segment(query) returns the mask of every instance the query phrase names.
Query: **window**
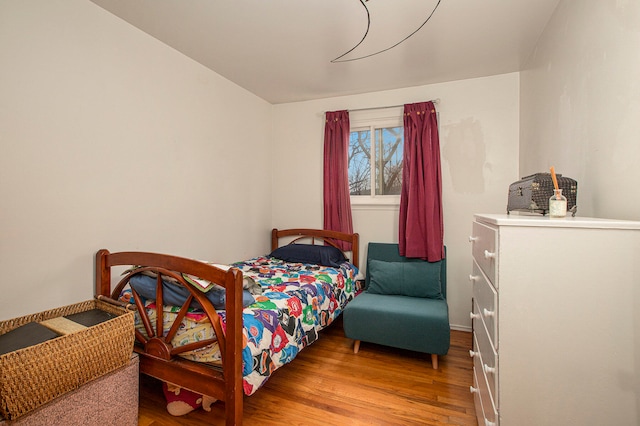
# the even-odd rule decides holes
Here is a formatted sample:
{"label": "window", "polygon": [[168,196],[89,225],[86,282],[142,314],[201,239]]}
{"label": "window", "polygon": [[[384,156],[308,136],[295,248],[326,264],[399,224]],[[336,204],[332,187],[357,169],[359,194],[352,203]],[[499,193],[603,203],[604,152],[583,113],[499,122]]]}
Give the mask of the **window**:
{"label": "window", "polygon": [[402,185],[402,174],[404,131],[402,124],[402,112],[400,108],[395,111],[382,110],[366,111],[357,111],[352,113],[350,118],[351,126],[349,149],[348,168],[350,192],[354,204],[370,203],[377,204],[398,203]]}

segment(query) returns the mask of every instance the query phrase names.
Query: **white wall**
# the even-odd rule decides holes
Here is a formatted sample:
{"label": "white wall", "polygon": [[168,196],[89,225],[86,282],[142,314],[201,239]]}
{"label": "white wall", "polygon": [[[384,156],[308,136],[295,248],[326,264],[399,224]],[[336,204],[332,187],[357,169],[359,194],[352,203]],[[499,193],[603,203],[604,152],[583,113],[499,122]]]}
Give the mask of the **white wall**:
{"label": "white wall", "polygon": [[[274,106],[273,209],[274,227],[322,227],[322,162],[317,160],[323,156],[324,111],[397,105],[440,98],[440,102],[436,107],[439,112],[444,204],[445,242],[448,248],[448,296],[451,324],[456,327],[470,328],[471,291],[468,279],[472,262],[468,240],[474,213],[506,212],[508,184],[518,179],[518,160],[519,74],[514,73],[503,75],[366,94]],[[354,230],[360,234],[363,258],[369,241],[397,242],[398,208],[385,208],[380,210],[355,209],[353,214]]]}
{"label": "white wall", "polygon": [[[532,57],[521,75],[521,109],[520,166],[522,175],[544,170],[551,166],[578,181],[578,215],[633,220],[640,220],[640,198],[637,194],[640,186],[640,44],[640,2],[624,0],[562,0],[545,30]],[[623,395],[635,394],[636,417],[640,417],[640,313],[636,309],[628,338],[634,345],[635,369],[618,368],[617,389]],[[619,283],[603,283],[603,297],[611,298],[624,309],[625,304],[640,298],[640,286],[636,285],[630,300],[621,300],[615,286]],[[576,304],[581,304],[581,282],[567,283],[575,286]],[[617,250],[614,245],[602,250]],[[638,254],[640,246],[631,251]],[[625,325],[612,324],[616,329]]]}
{"label": "white wall", "polygon": [[520,173],[524,175],[547,170],[553,164],[557,171],[578,180],[578,215],[640,220],[640,198],[636,195],[640,186],[640,142],[640,1],[592,0],[572,1],[562,0],[542,36],[535,52],[521,76],[521,96]]}
{"label": "white wall", "polygon": [[271,225],[271,136],[272,106],[86,0],[18,0],[0,2],[0,298],[0,320],[93,298],[94,254],[98,249],[155,251],[228,263],[268,251]]}

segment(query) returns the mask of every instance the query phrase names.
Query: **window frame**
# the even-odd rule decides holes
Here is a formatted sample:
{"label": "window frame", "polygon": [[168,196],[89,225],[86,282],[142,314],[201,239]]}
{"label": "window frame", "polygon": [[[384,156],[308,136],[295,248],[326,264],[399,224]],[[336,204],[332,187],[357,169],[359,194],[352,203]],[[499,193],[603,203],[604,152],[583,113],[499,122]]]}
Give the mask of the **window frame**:
{"label": "window frame", "polygon": [[[356,131],[369,130],[372,144],[375,132],[375,129],[394,127],[404,127],[403,120],[403,106],[387,108],[371,109],[350,112],[350,133]],[[379,195],[374,193],[369,195],[350,195],[350,199],[352,207],[365,209],[372,207],[380,208],[385,207],[395,209],[399,207],[400,201],[400,195]],[[370,147],[372,157],[369,162],[371,169],[371,177],[372,192],[375,192],[375,164],[375,147]]]}

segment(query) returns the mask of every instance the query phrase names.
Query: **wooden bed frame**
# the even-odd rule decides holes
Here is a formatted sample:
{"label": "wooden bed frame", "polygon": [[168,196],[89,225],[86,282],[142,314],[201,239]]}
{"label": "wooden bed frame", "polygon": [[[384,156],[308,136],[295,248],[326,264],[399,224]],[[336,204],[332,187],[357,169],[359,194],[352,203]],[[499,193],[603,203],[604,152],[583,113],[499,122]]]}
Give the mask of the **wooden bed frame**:
{"label": "wooden bed frame", "polygon": [[[137,330],[134,351],[140,355],[140,372],[156,378],[225,402],[226,425],[241,425],[243,417],[242,353],[243,345],[242,317],[243,305],[243,273],[233,267],[227,271],[200,261],[169,255],[144,252],[125,252],[111,253],[103,248],[96,255],[96,277],[95,290],[97,298],[137,310],[144,325],[147,336]],[[191,293],[164,337],[163,315],[156,315],[155,328],[149,319],[140,296],[133,290],[135,305],[127,305],[117,300],[131,276],[144,271],[157,273],[156,288],[156,306],[163,305],[162,277],[172,277]],[[200,348],[213,343],[215,338],[179,347],[172,347],[171,342],[193,299],[197,300],[210,320],[216,334],[222,357],[222,368],[217,368],[210,365],[187,360],[179,357],[180,353]],[[324,230],[304,229],[292,229],[284,230],[272,229],[272,251],[279,247],[280,239],[286,238],[288,243],[310,240],[312,244],[323,242],[336,247],[336,241],[344,241],[351,244],[351,263],[358,267],[359,261],[359,235]],[[181,273],[186,273],[217,284],[226,288],[226,325],[224,334],[221,320],[212,304],[203,293],[184,280]],[[113,289],[111,288],[112,266],[144,266],[126,274]]]}

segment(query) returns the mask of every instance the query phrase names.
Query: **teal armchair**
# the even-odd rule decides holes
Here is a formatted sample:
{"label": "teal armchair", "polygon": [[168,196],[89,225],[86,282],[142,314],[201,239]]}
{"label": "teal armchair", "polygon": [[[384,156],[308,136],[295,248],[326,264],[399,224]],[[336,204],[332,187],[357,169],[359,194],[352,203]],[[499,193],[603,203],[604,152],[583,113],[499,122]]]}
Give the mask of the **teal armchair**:
{"label": "teal armchair", "polygon": [[434,369],[438,369],[438,355],[446,355],[450,345],[450,329],[448,307],[446,296],[446,259],[436,262],[429,262],[419,259],[411,259],[399,255],[398,244],[378,243],[369,243],[368,248],[365,290],[347,305],[343,314],[343,326],[346,337],[354,339],[354,353],[358,353],[361,341],[394,347],[431,354],[432,365]]}

